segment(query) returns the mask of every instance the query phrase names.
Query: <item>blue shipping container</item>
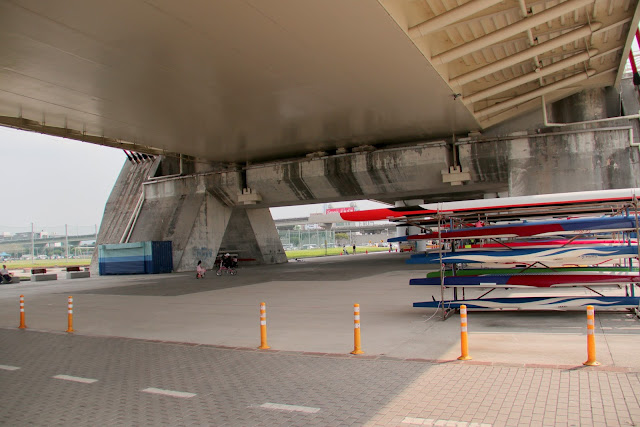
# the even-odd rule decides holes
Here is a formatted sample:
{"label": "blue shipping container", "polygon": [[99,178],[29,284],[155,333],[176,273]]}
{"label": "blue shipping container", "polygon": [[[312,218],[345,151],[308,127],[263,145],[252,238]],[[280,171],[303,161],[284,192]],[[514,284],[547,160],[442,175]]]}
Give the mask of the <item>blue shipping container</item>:
{"label": "blue shipping container", "polygon": [[152,274],[167,273],[171,273],[173,269],[172,248],[172,241],[151,241],[144,243],[149,244],[151,256],[145,259],[146,266],[146,273]]}
{"label": "blue shipping container", "polygon": [[148,274],[169,273],[173,270],[172,249],[172,241],[148,241],[132,243],[99,245],[99,275],[106,275],[131,274]]}

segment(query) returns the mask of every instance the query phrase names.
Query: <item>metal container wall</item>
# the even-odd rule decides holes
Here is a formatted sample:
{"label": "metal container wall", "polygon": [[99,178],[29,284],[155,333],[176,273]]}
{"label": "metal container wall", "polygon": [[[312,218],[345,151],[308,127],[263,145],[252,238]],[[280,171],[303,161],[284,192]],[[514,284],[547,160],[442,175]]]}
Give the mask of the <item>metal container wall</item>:
{"label": "metal container wall", "polygon": [[99,275],[105,275],[134,274],[148,274],[169,273],[173,270],[172,249],[172,241],[148,241],[146,242],[140,242],[121,244],[115,244],[99,245]]}
{"label": "metal container wall", "polygon": [[145,250],[144,243],[140,242],[136,243],[99,245],[99,275],[105,275],[128,274],[141,274],[145,273]]}
{"label": "metal container wall", "polygon": [[151,256],[145,259],[146,267],[146,272],[151,274],[168,273],[172,272],[173,268],[172,249],[172,241],[151,241],[144,244],[147,244],[149,249],[147,253],[151,253]]}

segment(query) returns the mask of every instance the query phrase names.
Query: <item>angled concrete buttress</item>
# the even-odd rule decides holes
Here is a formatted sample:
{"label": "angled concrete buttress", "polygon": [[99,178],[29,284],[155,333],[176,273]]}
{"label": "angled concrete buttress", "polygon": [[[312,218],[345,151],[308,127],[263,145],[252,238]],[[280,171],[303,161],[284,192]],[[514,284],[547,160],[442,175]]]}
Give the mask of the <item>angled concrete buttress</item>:
{"label": "angled concrete buttress", "polygon": [[[125,161],[121,171],[106,203],[97,239],[96,245],[110,243],[120,243],[128,233],[127,227],[131,219],[135,216],[135,212],[142,193],[142,186],[144,181],[155,174],[161,161],[157,159],[153,161],[148,161],[140,163]],[[95,250],[91,262],[91,271],[97,275],[98,269],[98,250]]]}
{"label": "angled concrete buttress", "polygon": [[[249,209],[236,206],[239,189],[239,172],[232,172],[196,174],[155,179],[148,177],[148,172],[125,165],[118,181],[134,181],[130,177],[136,175],[135,169],[143,176],[144,183],[133,187],[115,186],[106,208],[97,244],[148,241],[172,241],[174,271],[193,271],[199,259],[207,268],[212,269],[218,252],[234,252],[242,259],[262,264],[283,263],[287,260],[270,212],[265,208]],[[130,193],[126,200],[141,198],[142,202],[137,212],[117,203],[125,199],[123,193]],[[122,230],[123,234],[107,233],[107,228],[115,228]],[[122,210],[127,214],[117,215]],[[127,226],[129,222],[130,231],[126,232]],[[117,228],[114,223],[120,224]]]}

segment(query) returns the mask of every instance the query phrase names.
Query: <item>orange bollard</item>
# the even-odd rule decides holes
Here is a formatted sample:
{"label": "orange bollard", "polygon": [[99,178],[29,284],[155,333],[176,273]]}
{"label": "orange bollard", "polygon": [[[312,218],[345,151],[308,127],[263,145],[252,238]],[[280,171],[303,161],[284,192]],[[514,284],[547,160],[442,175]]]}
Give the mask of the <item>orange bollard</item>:
{"label": "orange bollard", "polygon": [[266,314],[266,306],[265,302],[260,302],[260,323],[261,341],[261,345],[257,348],[262,349],[269,349],[270,347],[267,343],[267,337]]}
{"label": "orange bollard", "polygon": [[75,332],[73,328],[73,297],[69,295],[68,300],[68,328],[65,332],[71,333]]}
{"label": "orange bollard", "polygon": [[23,329],[27,328],[25,322],[25,318],[24,299],[24,295],[20,295],[20,322],[19,329]]}
{"label": "orange bollard", "polygon": [[354,304],[354,349],[350,354],[362,354],[364,353],[361,349],[360,321],[360,311],[359,304]]}
{"label": "orange bollard", "polygon": [[583,363],[583,365],[592,366],[596,366],[601,364],[596,361],[595,337],[594,333],[595,331],[595,320],[594,307],[590,305],[587,308],[587,346],[588,360]]}
{"label": "orange bollard", "polygon": [[468,343],[467,320],[467,310],[466,305],[461,305],[460,308],[461,333],[461,355],[457,360],[469,360],[473,359],[469,356],[468,349]]}

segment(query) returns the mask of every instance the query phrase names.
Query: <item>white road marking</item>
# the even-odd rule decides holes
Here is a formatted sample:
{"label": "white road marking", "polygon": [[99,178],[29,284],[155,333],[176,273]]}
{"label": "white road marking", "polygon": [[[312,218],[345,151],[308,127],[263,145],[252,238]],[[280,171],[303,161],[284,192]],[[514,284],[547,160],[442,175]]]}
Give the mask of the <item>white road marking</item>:
{"label": "white road marking", "polygon": [[195,396],[198,394],[187,392],[177,391],[155,388],[151,387],[141,390],[143,392],[168,396],[175,397],[186,398],[190,398]]}
{"label": "white road marking", "polygon": [[470,427],[492,427],[492,424],[485,423],[453,421],[453,420],[428,419],[411,417],[405,417],[402,423],[404,424],[421,425],[435,427],[443,426]]}
{"label": "white road marking", "polygon": [[52,378],[71,381],[76,382],[90,384],[88,383],[93,383],[98,381],[97,379],[85,378],[60,374],[60,375],[53,376]]}
{"label": "white road marking", "polygon": [[259,406],[266,409],[272,409],[290,411],[309,413],[316,413],[320,411],[320,408],[301,406],[295,405],[283,404],[271,403],[267,402]]}
{"label": "white road marking", "polygon": [[20,369],[20,367],[13,366],[7,365],[0,365],[0,369],[5,370],[12,371]]}

